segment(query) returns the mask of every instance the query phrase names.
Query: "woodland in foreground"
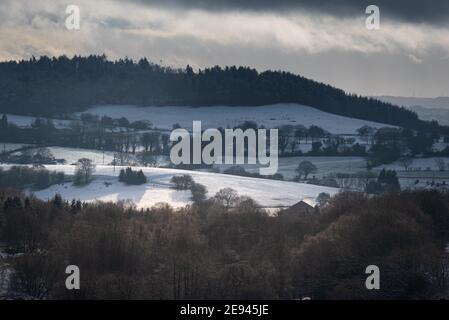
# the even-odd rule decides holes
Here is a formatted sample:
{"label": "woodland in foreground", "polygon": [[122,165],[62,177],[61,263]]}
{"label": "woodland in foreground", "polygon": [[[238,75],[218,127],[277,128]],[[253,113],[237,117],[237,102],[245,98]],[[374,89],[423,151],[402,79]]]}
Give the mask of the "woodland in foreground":
{"label": "woodland in foreground", "polygon": [[[6,190],[0,191],[0,238],[7,254],[6,264],[14,270],[10,284],[10,292],[40,299],[294,299],[305,297],[316,299],[433,299],[447,297],[448,261],[444,248],[449,239],[449,195],[434,191],[408,192],[370,197],[360,193],[342,193],[331,199],[327,205],[312,215],[288,210],[271,217],[248,198],[216,199],[175,210],[166,205],[161,205],[148,210],[138,210],[127,204],[66,202],[58,196],[47,202],[28,197],[18,191]],[[79,266],[81,273],[81,289],[69,291],[65,289],[65,267],[71,264]],[[366,290],[365,285],[365,267],[374,264],[381,269],[381,290]]]}

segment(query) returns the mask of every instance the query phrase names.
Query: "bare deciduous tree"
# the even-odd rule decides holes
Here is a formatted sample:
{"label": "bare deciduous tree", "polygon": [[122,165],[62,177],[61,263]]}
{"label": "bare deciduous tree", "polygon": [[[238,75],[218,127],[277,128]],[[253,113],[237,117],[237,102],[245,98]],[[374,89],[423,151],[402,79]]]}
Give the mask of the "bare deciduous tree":
{"label": "bare deciduous tree", "polygon": [[75,175],[74,181],[75,185],[84,185],[89,183],[91,179],[92,175],[95,170],[95,166],[92,162],[92,160],[86,158],[82,158],[78,160],[76,164]]}
{"label": "bare deciduous tree", "polygon": [[225,188],[220,190],[215,194],[214,199],[216,202],[226,207],[231,207],[237,204],[239,198],[238,194],[234,189],[230,188]]}
{"label": "bare deciduous tree", "polygon": [[408,171],[409,167],[413,164],[413,158],[407,157],[403,157],[399,159],[399,163],[403,166],[405,171]]}
{"label": "bare deciduous tree", "polygon": [[435,162],[437,166],[439,171],[445,171],[446,167],[446,163],[445,163],[444,159],[440,158],[436,158],[438,159],[435,159]]}
{"label": "bare deciduous tree", "polygon": [[299,163],[297,170],[296,168],[296,172],[298,173],[298,177],[300,180],[303,175],[304,175],[304,179],[307,179],[308,175],[317,172],[317,168],[314,164],[309,161],[306,160]]}

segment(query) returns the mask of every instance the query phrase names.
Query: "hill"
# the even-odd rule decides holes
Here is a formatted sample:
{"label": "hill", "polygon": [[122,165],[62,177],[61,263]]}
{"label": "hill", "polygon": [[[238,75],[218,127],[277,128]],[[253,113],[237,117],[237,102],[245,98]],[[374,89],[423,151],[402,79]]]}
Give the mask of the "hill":
{"label": "hill", "polygon": [[62,114],[85,110],[91,106],[109,104],[113,105],[206,106],[226,105],[231,106],[256,106],[283,103],[293,103],[310,106],[329,113],[360,119],[417,129],[425,129],[430,125],[419,119],[416,113],[378,100],[346,93],[342,90],[284,71],[270,71],[259,72],[255,69],[234,66],[222,68],[218,66],[194,72],[190,65],[183,69],[175,69],[154,64],[143,58],[136,62],[129,59],[110,61],[104,56],[91,56],[85,57],[47,57],[35,58],[25,61],[9,61],[0,63],[0,112],[33,115],[47,115]]}
{"label": "hill", "polygon": [[381,101],[388,103],[394,104],[400,106],[408,107],[419,106],[427,108],[444,109],[449,109],[449,97],[423,98],[425,97],[412,97],[390,96],[381,96],[375,97]]}
{"label": "hill", "polygon": [[420,119],[427,121],[437,121],[442,125],[449,126],[449,97],[425,98],[404,97],[386,96],[380,96],[376,98],[385,102],[394,104],[405,107],[412,111],[416,112]]}

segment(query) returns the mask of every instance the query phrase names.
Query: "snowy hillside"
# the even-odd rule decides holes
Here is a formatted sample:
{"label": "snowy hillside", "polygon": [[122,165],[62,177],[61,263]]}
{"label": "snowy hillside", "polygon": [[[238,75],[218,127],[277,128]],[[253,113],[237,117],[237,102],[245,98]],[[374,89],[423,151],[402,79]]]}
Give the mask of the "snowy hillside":
{"label": "snowy hillside", "polygon": [[[178,191],[171,188],[170,180],[173,175],[180,174],[190,174],[195,181],[206,186],[208,191],[208,196],[212,196],[222,188],[233,188],[241,195],[249,196],[265,207],[275,207],[292,205],[301,200],[314,204],[319,193],[324,192],[334,195],[339,189],[312,185],[281,181],[234,176],[214,173],[157,168],[133,168],[141,169],[149,179],[149,183],[139,186],[127,186],[117,180],[120,168],[108,166],[96,166],[95,179],[90,185],[83,187],[76,187],[69,183],[54,186],[34,193],[37,197],[46,200],[58,193],[65,199],[80,199],[84,201],[93,201],[97,200],[108,201],[131,200],[140,208],[150,207],[160,202],[166,202],[175,207],[180,207],[190,202],[190,191]],[[68,174],[74,174],[74,166],[66,165],[51,165],[46,167],[50,170],[62,171]]]}
{"label": "snowy hillside", "polygon": [[192,120],[201,120],[204,128],[233,127],[245,121],[254,121],[258,124],[269,128],[276,127],[287,124],[294,125],[305,125],[303,126],[317,125],[334,134],[355,133],[357,129],[364,125],[368,125],[376,128],[388,126],[388,125],[345,117],[327,113],[311,107],[294,104],[278,104],[256,107],[228,107],[224,106],[208,107],[148,107],[124,106],[100,106],[88,109],[84,112],[100,116],[105,115],[115,118],[126,117],[129,121],[147,120],[153,123],[155,127],[163,129],[171,129],[174,123],[178,123],[184,128],[192,128]]}

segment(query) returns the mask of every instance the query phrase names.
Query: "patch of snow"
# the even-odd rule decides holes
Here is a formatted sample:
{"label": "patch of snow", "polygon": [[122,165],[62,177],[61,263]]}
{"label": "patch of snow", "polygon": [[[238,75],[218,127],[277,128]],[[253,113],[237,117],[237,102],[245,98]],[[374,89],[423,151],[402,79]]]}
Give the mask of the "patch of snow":
{"label": "patch of snow", "polygon": [[441,141],[437,142],[432,145],[432,151],[436,152],[440,152],[444,150],[449,147],[449,144]]}

